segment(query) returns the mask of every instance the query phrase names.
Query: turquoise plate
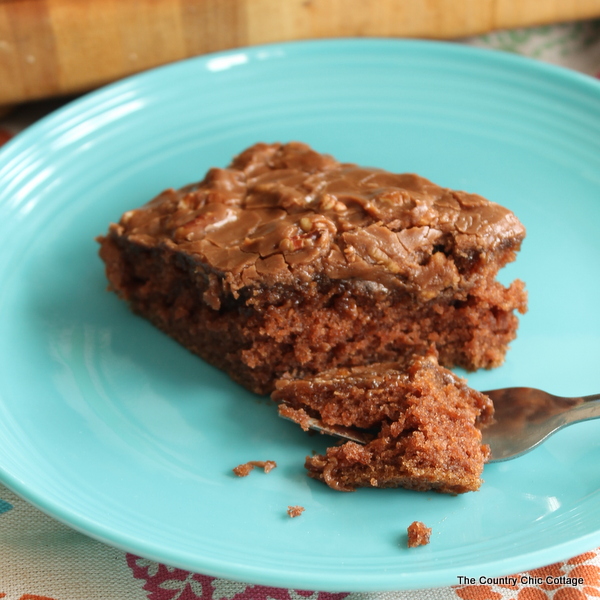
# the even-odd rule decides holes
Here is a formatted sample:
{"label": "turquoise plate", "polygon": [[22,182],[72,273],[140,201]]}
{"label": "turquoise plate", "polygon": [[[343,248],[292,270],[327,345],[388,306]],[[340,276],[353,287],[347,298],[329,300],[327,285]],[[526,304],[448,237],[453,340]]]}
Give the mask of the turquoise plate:
{"label": "turquoise plate", "polygon": [[[39,508],[80,531],[132,553],[205,574],[258,584],[333,591],[401,590],[456,584],[459,576],[497,576],[541,566],[600,546],[600,423],[588,422],[565,430],[522,459],[486,466],[481,491],[456,497],[399,490],[362,490],[351,494],[337,493],[304,475],[304,456],[327,445],[325,438],[308,436],[292,424],[279,420],[269,399],[251,395],[132,313],[107,288],[95,238],[126,210],[139,206],[163,189],[199,180],[210,165],[224,166],[235,153],[257,141],[301,140],[342,160],[419,173],[445,186],[477,192],[514,210],[529,230],[520,258],[501,275],[507,281],[519,276],[527,282],[531,303],[504,367],[468,378],[479,389],[526,384],[573,396],[599,392],[600,322],[600,84],[590,78],[513,56],[449,44],[390,40],[342,40],[286,44],[237,50],[178,63],[122,81],[76,101],[25,131],[0,152],[0,480]],[[406,526],[418,519],[434,529],[430,545],[407,550]],[[275,459],[278,469],[238,479],[231,468],[252,459]],[[300,519],[286,516],[288,504],[306,508]]]}

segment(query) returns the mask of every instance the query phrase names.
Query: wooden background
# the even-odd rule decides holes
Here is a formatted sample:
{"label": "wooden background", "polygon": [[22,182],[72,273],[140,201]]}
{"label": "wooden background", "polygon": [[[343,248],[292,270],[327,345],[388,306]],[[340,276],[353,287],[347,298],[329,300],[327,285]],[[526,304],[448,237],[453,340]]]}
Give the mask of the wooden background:
{"label": "wooden background", "polygon": [[139,71],[187,57],[240,46],[299,39],[348,36],[422,37],[444,39],[461,37],[499,29],[542,24],[600,16],[600,0],[0,0],[0,105],[84,91]]}

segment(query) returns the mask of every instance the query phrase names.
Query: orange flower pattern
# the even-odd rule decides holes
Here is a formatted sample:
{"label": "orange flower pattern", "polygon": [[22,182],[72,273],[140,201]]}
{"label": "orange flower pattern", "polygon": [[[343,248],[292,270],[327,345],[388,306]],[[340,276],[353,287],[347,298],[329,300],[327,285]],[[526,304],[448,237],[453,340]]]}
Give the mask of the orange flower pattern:
{"label": "orange flower pattern", "polygon": [[459,585],[453,587],[456,596],[462,600],[587,600],[591,598],[600,598],[600,567],[595,564],[600,556],[600,549],[574,557],[566,562],[556,563],[543,568],[535,569],[511,576],[501,577],[480,577],[478,585]]}

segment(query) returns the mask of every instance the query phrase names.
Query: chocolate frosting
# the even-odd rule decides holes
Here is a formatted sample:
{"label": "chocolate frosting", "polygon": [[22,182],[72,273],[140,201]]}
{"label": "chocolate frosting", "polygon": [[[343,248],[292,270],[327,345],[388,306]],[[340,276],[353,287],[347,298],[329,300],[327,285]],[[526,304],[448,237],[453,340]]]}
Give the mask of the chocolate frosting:
{"label": "chocolate frosting", "polygon": [[336,280],[362,281],[366,285],[405,289],[425,300],[433,298],[446,289],[456,289],[465,284],[465,275],[461,270],[459,257],[472,259],[475,253],[482,262],[497,249],[518,249],[525,234],[524,227],[511,211],[478,195],[443,188],[415,174],[393,174],[383,170],[342,163],[301,143],[294,142],[285,144],[258,143],[238,155],[227,168],[211,168],[202,182],[176,190],[166,190],[142,208],[126,212],[112,231],[144,246],[164,245],[192,257],[210,273],[218,275],[224,288],[236,294],[242,287],[307,282],[323,276]]}

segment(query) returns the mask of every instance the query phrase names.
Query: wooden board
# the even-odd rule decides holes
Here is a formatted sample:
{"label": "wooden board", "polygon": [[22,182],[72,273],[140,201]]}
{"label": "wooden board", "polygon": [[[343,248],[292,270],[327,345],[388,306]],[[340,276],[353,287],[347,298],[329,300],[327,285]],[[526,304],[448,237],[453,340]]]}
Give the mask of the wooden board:
{"label": "wooden board", "polygon": [[358,36],[417,37],[444,39],[472,35],[499,29],[581,19],[600,15],[600,0],[0,0],[0,105],[88,90],[133,73],[183,58],[240,46],[299,39]]}

